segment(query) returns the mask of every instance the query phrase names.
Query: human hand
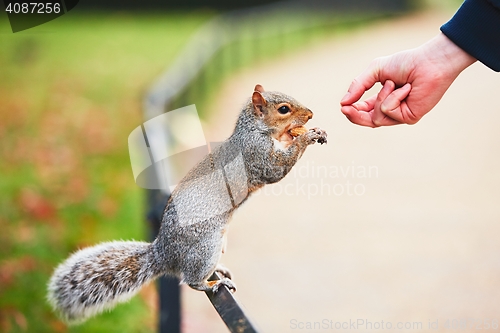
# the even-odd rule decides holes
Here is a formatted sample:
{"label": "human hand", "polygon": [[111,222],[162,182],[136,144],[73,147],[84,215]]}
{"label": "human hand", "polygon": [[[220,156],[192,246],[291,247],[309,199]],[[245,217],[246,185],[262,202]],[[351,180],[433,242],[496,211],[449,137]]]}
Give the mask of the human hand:
{"label": "human hand", "polygon": [[[347,93],[341,101],[341,110],[351,122],[359,125],[371,127],[387,126],[399,124],[415,124],[437,104],[454,80],[463,70],[477,60],[461,49],[441,33],[430,41],[417,48],[396,53],[392,55],[375,59],[370,65],[367,70],[353,80]],[[364,92],[371,88],[377,82],[383,83],[383,87],[377,95],[371,97],[364,101],[359,101]]]}

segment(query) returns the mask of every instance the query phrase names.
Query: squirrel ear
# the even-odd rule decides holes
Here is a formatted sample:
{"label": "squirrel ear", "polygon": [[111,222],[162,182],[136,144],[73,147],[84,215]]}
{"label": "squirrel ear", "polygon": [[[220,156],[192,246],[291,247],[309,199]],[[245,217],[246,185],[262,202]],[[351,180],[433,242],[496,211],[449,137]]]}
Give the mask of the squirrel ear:
{"label": "squirrel ear", "polygon": [[264,88],[259,84],[257,84],[254,89],[254,91],[256,91],[262,93],[264,92]]}
{"label": "squirrel ear", "polygon": [[267,104],[266,100],[264,98],[260,92],[256,91],[254,91],[252,97],[252,102],[255,112],[258,116],[262,116],[263,112],[263,109]]}

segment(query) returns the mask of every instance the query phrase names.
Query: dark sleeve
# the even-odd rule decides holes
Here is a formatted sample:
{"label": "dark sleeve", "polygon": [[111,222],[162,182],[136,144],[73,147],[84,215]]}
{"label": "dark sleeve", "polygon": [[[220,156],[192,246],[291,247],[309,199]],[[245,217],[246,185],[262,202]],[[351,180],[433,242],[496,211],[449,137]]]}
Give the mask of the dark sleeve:
{"label": "dark sleeve", "polygon": [[464,2],[453,18],[441,27],[441,31],[458,46],[487,66],[495,71],[500,72],[500,0],[465,0]]}

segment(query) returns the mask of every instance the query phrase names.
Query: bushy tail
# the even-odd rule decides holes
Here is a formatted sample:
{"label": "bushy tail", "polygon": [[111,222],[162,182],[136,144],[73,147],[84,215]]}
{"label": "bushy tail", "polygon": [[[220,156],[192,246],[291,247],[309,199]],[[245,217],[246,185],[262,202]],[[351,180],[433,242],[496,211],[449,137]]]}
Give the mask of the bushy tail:
{"label": "bushy tail", "polygon": [[127,301],[147,282],[158,276],[159,272],[155,271],[151,243],[128,241],[104,243],[77,251],[57,267],[48,285],[48,299],[55,311],[59,312],[62,318],[69,323],[79,323],[98,313],[113,307],[118,303]]}

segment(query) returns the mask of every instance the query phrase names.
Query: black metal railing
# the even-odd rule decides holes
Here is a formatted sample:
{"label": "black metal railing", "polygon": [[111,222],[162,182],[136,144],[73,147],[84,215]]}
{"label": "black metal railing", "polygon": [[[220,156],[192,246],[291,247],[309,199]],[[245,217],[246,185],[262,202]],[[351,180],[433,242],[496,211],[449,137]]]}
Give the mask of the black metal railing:
{"label": "black metal railing", "polygon": [[[227,287],[224,286],[215,293],[208,291],[206,293],[210,301],[228,328],[231,333],[256,333],[258,332],[242,309],[233,295]],[[219,280],[221,277],[216,271],[209,280]]]}

